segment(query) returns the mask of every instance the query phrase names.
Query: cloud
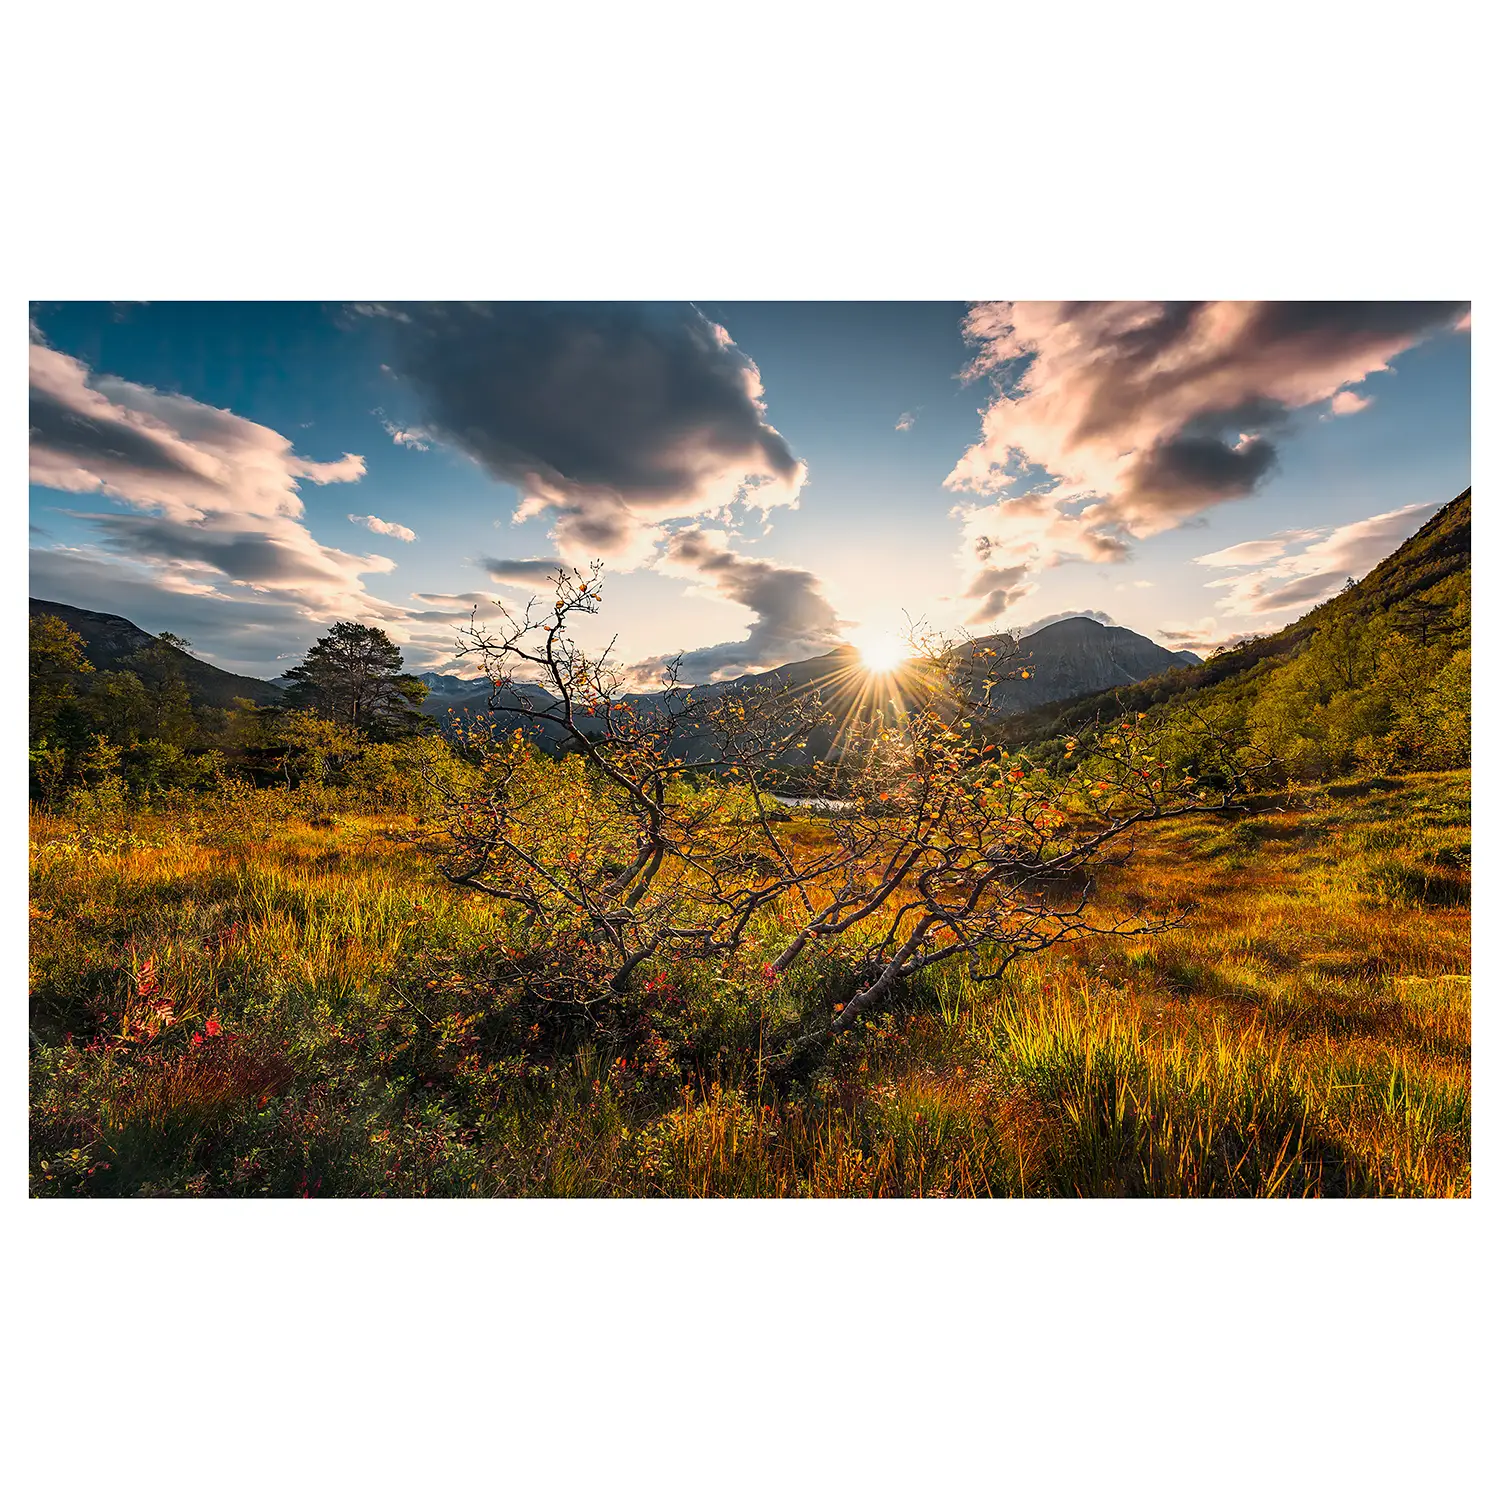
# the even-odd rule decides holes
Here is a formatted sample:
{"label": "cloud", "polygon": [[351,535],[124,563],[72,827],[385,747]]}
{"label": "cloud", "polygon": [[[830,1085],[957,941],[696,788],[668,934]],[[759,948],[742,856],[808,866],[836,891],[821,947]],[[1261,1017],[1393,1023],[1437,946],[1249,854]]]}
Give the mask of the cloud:
{"label": "cloud", "polygon": [[395,444],[419,451],[428,451],[431,445],[430,439],[431,435],[421,428],[405,429],[392,422],[379,410],[375,414],[379,417],[382,426]]}
{"label": "cloud", "polygon": [[266,677],[278,675],[291,660],[299,658],[317,633],[302,608],[287,599],[262,595],[231,596],[211,587],[181,587],[182,582],[148,563],[121,557],[93,547],[34,547],[30,557],[30,591],[33,597],[121,614],[152,634],[166,629],[193,641],[193,652],[236,674]]}
{"label": "cloud", "polygon": [[903,412],[895,424],[895,431],[908,431],[914,426],[917,419],[917,412]]}
{"label": "cloud", "polygon": [[[716,597],[744,606],[754,614],[746,639],[691,650],[681,655],[680,672],[684,682],[700,683],[729,678],[828,652],[841,643],[844,624],[822,593],[820,580],[812,573],[733,551],[724,532],[694,527],[678,531],[669,539],[661,565],[663,572],[697,580]],[[643,681],[657,675],[671,658],[659,657],[637,665],[636,676]]]}
{"label": "cloud", "polygon": [[1214,616],[1209,616],[1192,623],[1171,621],[1153,631],[1153,639],[1172,650],[1189,650],[1205,658],[1217,649],[1230,647],[1255,637],[1255,632],[1227,631]]}
{"label": "cloud", "polygon": [[503,559],[484,557],[479,561],[495,582],[523,587],[538,587],[551,581],[566,564],[559,558]]}
{"label": "cloud", "polygon": [[964,597],[978,599],[978,603],[966,619],[969,624],[984,624],[996,620],[1024,598],[1035,591],[1036,585],[1027,582],[1028,568],[1023,563],[1004,568],[982,566],[973,574],[964,592]]}
{"label": "cloud", "polygon": [[1062,611],[1044,616],[1016,629],[1015,633],[1021,637],[1028,636],[1048,626],[1068,619],[1081,618],[1091,620],[1106,626],[1115,627],[1118,622],[1106,612],[1091,609]]}
{"label": "cloud", "polygon": [[34,587],[51,589],[50,597],[145,616],[194,639],[244,670],[262,669],[289,653],[299,654],[320,625],[344,617],[389,625],[399,641],[404,610],[367,592],[363,577],[395,568],[388,557],[354,553],[318,543],[305,523],[300,486],[353,482],[365,473],[364,460],[355,454],[324,462],[297,455],[287,437],[226,410],[93,371],[81,361],[35,340],[30,347],[30,478],[38,486],[115,501],[120,508],[66,512],[88,524],[98,541],[89,545],[45,548],[32,554]]}
{"label": "cloud", "polygon": [[93,375],[85,363],[37,342],[30,345],[30,466],[32,483],[65,491],[98,492],[193,523],[239,511],[261,522],[301,517],[298,481],[306,478],[319,485],[356,480],[366,472],[363,458],[350,454],[328,463],[295,456],[288,438],[222,409],[104,375]]}
{"label": "cloud", "polygon": [[453,610],[461,607],[466,614],[469,609],[477,607],[497,615],[500,613],[500,606],[490,595],[476,591],[469,591],[458,593],[435,593],[425,592],[415,593],[411,597],[423,603]]}
{"label": "cloud", "polygon": [[64,514],[91,522],[108,547],[126,555],[167,566],[193,567],[220,575],[222,581],[264,590],[299,591],[307,604],[327,604],[349,592],[352,574],[392,571],[395,563],[384,557],[360,557],[304,540],[294,534],[275,534],[206,525],[153,516],[68,510]]}
{"label": "cloud", "polygon": [[1127,556],[1131,542],[1186,523],[1214,505],[1250,494],[1277,465],[1279,437],[1295,411],[1342,397],[1341,411],[1364,399],[1348,390],[1427,336],[1452,326],[1467,306],[1461,302],[980,303],[969,310],[963,330],[975,352],[964,376],[991,380],[994,394],[982,412],[982,437],[965,452],[944,482],[951,489],[1004,498],[959,507],[965,530],[964,564],[971,570],[1051,567],[1075,557],[1105,562]]}
{"label": "cloud", "polygon": [[386,521],[376,516],[349,514],[347,518],[351,523],[363,526],[372,532],[393,537],[398,540],[409,543],[418,541],[417,534],[406,526]]}
{"label": "cloud", "polygon": [[[1206,587],[1224,590],[1220,612],[1233,616],[1264,615],[1303,610],[1334,595],[1350,577],[1360,578],[1405,541],[1442,508],[1442,501],[1408,505],[1324,532],[1291,532],[1260,542],[1247,542],[1195,560],[1217,567],[1234,568],[1268,559],[1265,565],[1211,581]],[[1302,541],[1317,537],[1295,552],[1286,550],[1286,540]],[[1264,551],[1278,545],[1281,552]]]}
{"label": "cloud", "polygon": [[560,555],[576,565],[600,558],[616,568],[640,567],[651,559],[664,538],[662,522],[716,515],[738,501],[762,511],[796,502],[807,471],[767,418],[759,370],[723,329],[687,306],[501,303],[406,305],[365,310],[385,314],[391,369],[422,403],[424,433],[465,451],[496,478],[521,489],[517,521],[548,514]]}
{"label": "cloud", "polygon": [[1371,397],[1346,389],[1336,393],[1331,401],[1330,412],[1332,416],[1350,415],[1365,409],[1373,403]]}
{"label": "cloud", "polygon": [[1236,544],[1212,553],[1196,556],[1193,560],[1201,565],[1218,568],[1234,568],[1262,563],[1283,555],[1291,545],[1324,535],[1323,529],[1285,530],[1265,539]]}
{"label": "cloud", "polygon": [[461,593],[416,593],[410,597],[425,608],[407,610],[404,615],[407,637],[405,650],[410,664],[442,670],[455,668],[468,675],[474,675],[478,665],[473,657],[462,657],[457,653],[463,642],[463,633],[471,624],[499,620],[505,615],[505,602],[482,593],[470,591]]}

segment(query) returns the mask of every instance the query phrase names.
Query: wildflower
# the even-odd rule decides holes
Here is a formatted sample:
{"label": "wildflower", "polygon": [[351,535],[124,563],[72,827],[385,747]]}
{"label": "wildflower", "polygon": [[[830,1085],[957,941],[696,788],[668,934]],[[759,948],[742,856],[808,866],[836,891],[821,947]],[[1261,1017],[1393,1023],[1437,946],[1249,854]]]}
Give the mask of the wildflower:
{"label": "wildflower", "polygon": [[206,1035],[212,1037],[217,1036],[221,1033],[222,1029],[220,1022],[215,1018],[211,1017],[206,1023],[204,1029]]}
{"label": "wildflower", "polygon": [[200,1047],[203,1042],[203,1036],[201,1032],[195,1032],[192,1037],[190,1045],[195,1048]]}

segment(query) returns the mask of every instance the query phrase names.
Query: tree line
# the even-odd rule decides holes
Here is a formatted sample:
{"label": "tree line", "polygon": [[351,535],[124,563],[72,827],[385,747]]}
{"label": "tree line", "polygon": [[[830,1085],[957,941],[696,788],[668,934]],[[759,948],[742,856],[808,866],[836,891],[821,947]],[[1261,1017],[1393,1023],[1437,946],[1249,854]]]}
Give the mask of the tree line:
{"label": "tree line", "polygon": [[180,657],[192,643],[165,631],[111,669],[97,670],[87,657],[84,638],[53,614],[31,616],[29,647],[29,756],[31,797],[43,803],[57,802],[73,790],[109,784],[137,802],[171,790],[199,791],[230,772],[264,784],[326,781],[352,769],[361,758],[388,765],[392,747],[432,731],[433,723],[418,711],[427,686],[404,670],[401,651],[381,629],[346,620],[336,623],[287,674],[280,702],[266,707],[238,697],[227,708],[195,702]]}

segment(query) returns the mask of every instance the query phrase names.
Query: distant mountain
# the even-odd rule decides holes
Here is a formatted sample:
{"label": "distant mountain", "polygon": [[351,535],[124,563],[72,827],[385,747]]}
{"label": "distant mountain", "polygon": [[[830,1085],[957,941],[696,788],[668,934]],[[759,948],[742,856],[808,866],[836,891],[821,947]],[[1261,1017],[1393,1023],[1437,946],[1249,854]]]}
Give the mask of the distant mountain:
{"label": "distant mountain", "polygon": [[452,707],[481,708],[485,706],[490,688],[489,682],[483,678],[466,678],[429,671],[415,674],[428,688],[428,696],[420,706],[424,712],[431,714],[443,712]]}
{"label": "distant mountain", "polygon": [[[86,657],[97,671],[129,670],[127,659],[145,648],[159,643],[156,638],[123,617],[34,598],[29,600],[30,615],[50,614],[56,617],[83,638]],[[228,708],[237,697],[262,705],[280,702],[281,688],[269,682],[227,672],[175,647],[168,649],[178,663],[194,704]]]}
{"label": "distant mountain", "polygon": [[[1002,714],[1018,713],[1042,704],[1134,682],[1199,660],[1190,653],[1173,653],[1135,632],[1079,616],[1056,621],[1018,642],[1007,633],[979,638],[963,649],[969,653],[995,652],[994,657],[973,656],[981,675],[993,675],[998,679],[989,699]],[[701,695],[761,684],[801,688],[817,686],[825,699],[837,701],[841,693],[860,698],[869,693],[869,676],[855,647],[842,646],[827,654],[695,690]],[[889,677],[898,692],[905,672],[899,667]]]}
{"label": "distant mountain", "polygon": [[1012,645],[1010,636],[988,637],[975,642],[974,646],[1018,653],[1009,662],[999,657],[1002,673],[1008,668],[1012,675],[999,681],[990,698],[1000,716],[1021,713],[1044,704],[1134,683],[1184,666],[1181,656],[1126,628],[1106,625],[1081,615],[1052,623]]}
{"label": "distant mountain", "polygon": [[[1007,634],[977,639],[963,649],[975,653],[970,671],[976,684],[986,677],[995,679],[987,697],[1001,717],[1077,694],[1135,683],[1149,676],[1185,666],[1178,655],[1127,629],[1103,625],[1082,617],[1072,617],[1047,626],[1019,642]],[[829,725],[809,733],[806,751],[794,759],[807,762],[836,756],[841,734],[893,700],[916,700],[920,668],[908,665],[875,677],[865,667],[858,649],[847,644],[816,657],[789,663],[769,670],[695,688],[694,697],[701,699],[765,687],[799,692],[816,690],[829,715]],[[685,734],[679,751],[688,756],[708,750],[707,740]],[[635,694],[631,701],[648,703],[656,694]]]}
{"label": "distant mountain", "polygon": [[[974,641],[973,650],[993,649],[999,656],[979,662],[979,669],[998,678],[990,697],[1002,714],[1020,714],[1055,701],[1130,684],[1196,661],[1189,653],[1173,653],[1130,630],[1075,616],[1047,626],[1017,643],[1008,634]],[[839,722],[870,703],[872,681],[855,647],[843,645],[828,653],[693,690],[699,699],[762,686],[807,690],[816,688]],[[120,670],[131,655],[155,643],[155,638],[125,618],[50,601],[31,600],[31,612],[54,614],[83,638],[87,657],[98,670]],[[264,681],[227,672],[173,647],[195,703],[225,707],[238,697],[263,705],[280,702],[289,678]],[[492,685],[484,678],[426,671],[418,676],[430,690],[421,710],[441,723],[453,712],[488,712]],[[907,669],[897,669],[873,697],[901,696]],[[500,723],[521,722],[511,695],[495,711]],[[833,747],[816,736],[809,749],[812,755],[828,754]],[[558,731],[544,725],[539,740],[549,745],[561,738]],[[629,700],[644,705],[659,697],[657,693],[636,693]]]}

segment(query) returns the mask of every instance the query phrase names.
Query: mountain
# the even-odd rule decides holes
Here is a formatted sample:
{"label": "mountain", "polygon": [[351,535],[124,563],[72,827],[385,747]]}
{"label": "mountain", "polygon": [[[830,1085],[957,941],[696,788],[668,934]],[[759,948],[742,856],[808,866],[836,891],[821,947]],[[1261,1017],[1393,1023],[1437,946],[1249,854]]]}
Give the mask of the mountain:
{"label": "mountain", "polygon": [[[1070,617],[1042,628],[1018,643],[1007,633],[977,639],[964,648],[965,653],[996,652],[979,665],[1000,679],[990,699],[1005,713],[1020,712],[1032,706],[1126,684],[1199,660],[1190,653],[1173,653],[1127,628],[1106,626],[1086,617]],[[866,694],[868,676],[856,647],[841,646],[823,655],[694,689],[698,697],[758,685],[803,688],[817,686],[824,696],[837,696],[845,683],[857,694]],[[904,673],[899,667],[889,676],[899,686]]]}
{"label": "mountain", "polygon": [[[972,649],[997,651],[979,667],[1000,679],[991,697],[1002,714],[1019,714],[1057,700],[1127,685],[1197,660],[1188,653],[1172,653],[1137,633],[1077,616],[1048,625],[1017,644],[1008,634],[975,641]],[[871,679],[855,647],[841,646],[823,655],[693,689],[698,699],[759,687],[817,689],[840,722],[873,700],[900,696],[909,669],[897,669],[888,680]],[[33,598],[31,612],[54,614],[84,639],[86,656],[98,670],[120,670],[132,655],[157,641],[124,617]],[[288,678],[267,681],[231,674],[176,648],[169,648],[178,661],[195,703],[226,707],[237,697],[264,705],[279,702]],[[488,708],[491,686],[485,678],[424,671],[418,677],[430,690],[421,710],[441,723],[453,712],[485,712]],[[497,709],[500,722],[520,721],[512,698]],[[629,694],[630,701],[645,705],[660,696],[654,693]],[[550,745],[560,737],[556,730],[544,726],[539,740]],[[832,745],[813,743],[813,752],[827,754]]]}
{"label": "mountain", "polygon": [[434,716],[445,714],[450,708],[480,709],[485,708],[490,689],[490,683],[485,678],[463,678],[453,675],[427,671],[415,675],[428,687],[428,696],[420,706],[422,711]]}
{"label": "mountain", "polygon": [[[1388,616],[1411,633],[1448,629],[1455,588],[1466,598],[1470,548],[1470,491],[1466,490],[1361,581],[1284,628],[1201,660],[1189,651],[1170,651],[1138,633],[1080,616],[1055,622],[1018,641],[1005,633],[973,641],[969,651],[994,650],[998,656],[975,662],[974,669],[997,679],[991,693],[1008,744],[1035,744],[1093,720],[1195,697],[1253,696],[1258,679],[1295,658],[1324,626],[1345,618],[1365,621]],[[759,686],[816,689],[839,721],[901,694],[909,669],[899,668],[887,677],[871,677],[855,648],[843,645],[823,655],[694,689],[699,699]],[[123,617],[32,599],[31,612],[55,614],[84,638],[88,657],[97,668],[112,669],[155,639]],[[261,704],[280,700],[278,685],[225,672],[184,652],[176,652],[195,700],[222,706],[239,696]],[[420,675],[431,691],[422,709],[441,722],[451,710],[484,711],[491,691],[485,679],[430,672]],[[809,755],[826,755],[833,749],[826,736],[809,743]],[[512,700],[497,711],[501,722],[519,721]],[[549,746],[560,737],[550,728],[539,737]],[[648,703],[659,694],[629,694],[634,702]]]}
{"label": "mountain", "polygon": [[[33,598],[29,602],[30,615],[54,615],[83,639],[85,656],[97,671],[129,670],[128,658],[149,646],[158,645],[158,640],[124,617]],[[280,702],[281,690],[273,683],[229,673],[173,646],[166,648],[177,662],[195,706],[229,707],[237,697],[262,705]]]}
{"label": "mountain", "polygon": [[1100,692],[1090,692],[1032,708],[1005,721],[1002,738],[1009,744],[1035,744],[1070,733],[1089,722],[1193,699],[1196,707],[1246,703],[1260,691],[1265,679],[1300,656],[1322,630],[1345,622],[1361,627],[1384,622],[1426,644],[1429,634],[1451,633],[1457,650],[1466,639],[1471,553],[1471,490],[1465,490],[1361,580],[1278,631],[1214,653],[1206,661],[1146,677],[1136,683]]}
{"label": "mountain", "polygon": [[1013,645],[1009,636],[988,637],[974,643],[975,647],[1017,653],[1007,661],[1003,656],[996,658],[1012,675],[1000,679],[990,699],[1002,716],[1020,713],[1047,703],[1132,684],[1185,665],[1179,655],[1126,628],[1106,625],[1079,615],[1049,624]]}

